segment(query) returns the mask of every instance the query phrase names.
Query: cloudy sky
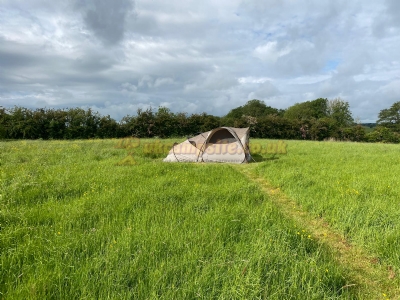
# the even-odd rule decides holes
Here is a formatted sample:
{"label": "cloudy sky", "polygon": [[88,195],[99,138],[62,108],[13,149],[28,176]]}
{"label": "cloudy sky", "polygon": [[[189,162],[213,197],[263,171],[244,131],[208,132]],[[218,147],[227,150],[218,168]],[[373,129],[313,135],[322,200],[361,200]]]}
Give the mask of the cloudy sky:
{"label": "cloudy sky", "polygon": [[165,106],[176,112],[223,114],[251,99],[259,99],[276,108],[286,108],[296,103],[323,97],[329,99],[340,97],[350,103],[354,117],[366,122],[374,122],[380,110],[400,100],[400,1],[340,0],[331,1],[311,0],[180,0],[68,0],[64,1],[44,0],[0,0],[0,106],[10,107],[16,105],[33,108],[91,107],[103,114],[109,114],[117,120],[126,115],[135,115],[137,108]]}

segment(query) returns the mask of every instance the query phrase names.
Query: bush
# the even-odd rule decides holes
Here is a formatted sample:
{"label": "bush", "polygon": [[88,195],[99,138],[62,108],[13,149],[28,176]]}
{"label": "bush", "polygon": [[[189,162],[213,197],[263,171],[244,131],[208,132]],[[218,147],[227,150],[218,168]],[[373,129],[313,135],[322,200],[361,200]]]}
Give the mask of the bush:
{"label": "bush", "polygon": [[382,126],[378,126],[374,131],[367,134],[366,135],[366,140],[369,142],[373,142],[392,143],[399,143],[400,141],[400,134],[394,132],[388,128]]}

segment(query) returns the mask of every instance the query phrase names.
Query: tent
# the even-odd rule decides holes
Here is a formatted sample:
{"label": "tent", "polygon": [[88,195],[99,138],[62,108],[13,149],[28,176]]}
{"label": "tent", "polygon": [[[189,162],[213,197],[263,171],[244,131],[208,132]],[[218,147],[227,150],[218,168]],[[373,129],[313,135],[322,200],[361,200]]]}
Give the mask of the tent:
{"label": "tent", "polygon": [[175,144],[169,152],[168,156],[162,161],[167,162],[215,162],[246,163],[250,161],[251,157],[249,149],[249,128],[220,127],[210,131],[202,133],[190,138],[179,144]]}

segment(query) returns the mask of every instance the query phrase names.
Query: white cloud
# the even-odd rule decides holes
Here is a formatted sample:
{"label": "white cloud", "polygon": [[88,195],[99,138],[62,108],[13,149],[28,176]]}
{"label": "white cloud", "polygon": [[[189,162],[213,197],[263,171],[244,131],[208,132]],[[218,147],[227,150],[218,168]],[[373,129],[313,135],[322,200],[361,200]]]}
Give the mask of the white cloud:
{"label": "white cloud", "polygon": [[269,81],[265,81],[257,86],[257,88],[249,94],[247,98],[250,99],[259,99],[263,100],[279,94],[279,90]]}
{"label": "white cloud", "polygon": [[268,42],[265,44],[261,46],[257,46],[254,51],[253,55],[258,58],[264,61],[269,62],[276,62],[279,58],[288,54],[291,52],[291,49],[288,47],[279,48],[278,45],[277,41],[271,41],[273,42]]}
{"label": "white cloud", "polygon": [[386,85],[381,88],[382,91],[385,98],[388,98],[394,101],[400,101],[400,77],[399,79],[392,81]]}
{"label": "white cloud", "polygon": [[174,80],[171,78],[157,78],[154,84],[155,87],[159,87],[163,85],[169,85],[174,83]]}
{"label": "white cloud", "polygon": [[250,83],[263,83],[267,81],[271,81],[272,79],[273,78],[265,77],[257,77],[249,76],[247,77],[241,77],[238,79],[239,83],[243,84]]}
{"label": "white cloud", "polygon": [[61,107],[82,106],[95,108],[118,119],[127,114],[134,114],[137,108],[168,106],[174,111],[204,112],[221,115],[253,98],[259,98],[272,106],[284,108],[295,103],[321,97],[341,96],[350,102],[353,114],[364,120],[374,120],[381,109],[400,99],[398,87],[400,76],[400,12],[397,0],[373,1],[350,1],[340,0],[328,2],[313,0],[303,2],[295,0],[239,0],[166,2],[161,0],[125,0],[93,2],[34,0],[2,0],[0,11],[0,105],[7,106],[20,105],[30,107]]}
{"label": "white cloud", "polygon": [[152,77],[148,75],[143,76],[139,81],[138,86],[140,88],[144,88],[148,87],[149,88],[153,87],[154,81]]}

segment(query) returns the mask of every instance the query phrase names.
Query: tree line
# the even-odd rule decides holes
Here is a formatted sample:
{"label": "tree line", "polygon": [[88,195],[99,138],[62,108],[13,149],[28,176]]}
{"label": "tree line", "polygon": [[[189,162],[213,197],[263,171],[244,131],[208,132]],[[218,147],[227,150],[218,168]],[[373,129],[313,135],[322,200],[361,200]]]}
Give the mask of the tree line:
{"label": "tree line", "polygon": [[222,117],[215,116],[205,113],[200,114],[174,113],[165,107],[142,109],[138,109],[135,115],[127,115],[118,122],[108,115],[104,116],[90,109],[75,108],[61,109],[50,109],[42,108],[34,110],[17,106],[10,108],[0,107],[0,139],[78,139],[101,138],[118,138],[130,136],[141,138],[158,137],[162,138],[191,136],[221,126],[244,127],[250,127],[252,138],[321,140],[330,139],[352,141],[400,143],[400,102],[394,103],[390,108],[380,111],[376,127],[371,129],[355,122],[350,111],[349,103],[339,98],[331,100],[322,97],[318,99],[295,104],[287,109],[278,109],[268,106],[262,101],[255,99],[249,101],[244,105],[233,109],[226,115]]}

